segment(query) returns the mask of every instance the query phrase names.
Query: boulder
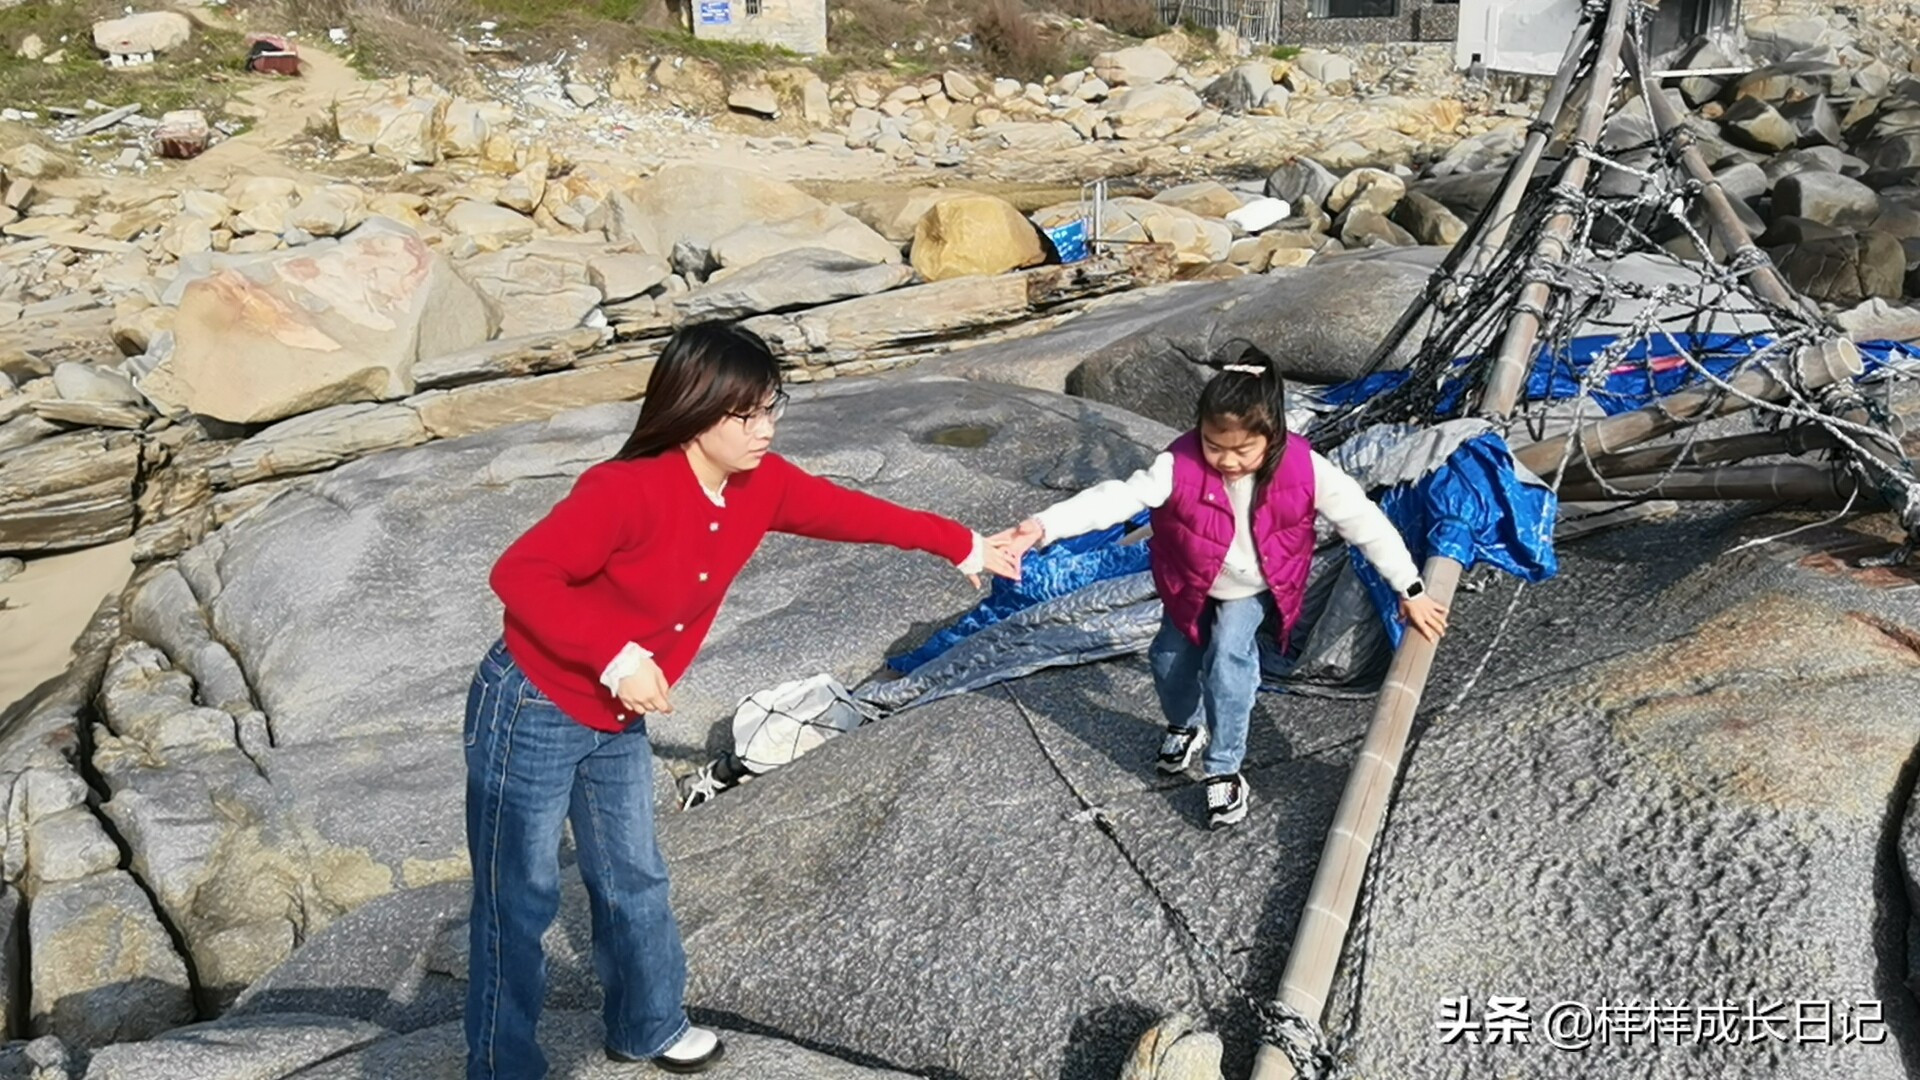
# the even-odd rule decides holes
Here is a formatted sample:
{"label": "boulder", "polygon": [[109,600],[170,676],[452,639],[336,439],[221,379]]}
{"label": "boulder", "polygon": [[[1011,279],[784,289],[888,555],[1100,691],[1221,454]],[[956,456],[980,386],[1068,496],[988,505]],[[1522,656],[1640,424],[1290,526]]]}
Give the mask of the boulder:
{"label": "boulder", "polygon": [[507,207],[477,200],[463,199],[446,211],[443,221],[448,229],[459,235],[470,237],[484,251],[495,251],[532,240],[536,232],[536,223],[521,213]]}
{"label": "boulder", "polygon": [[1231,225],[1248,234],[1257,234],[1275,226],[1286,220],[1291,214],[1291,207],[1284,200],[1268,197],[1259,197],[1252,200],[1225,215],[1225,220]]}
{"label": "boulder", "polygon": [[1274,89],[1271,62],[1255,61],[1241,64],[1208,84],[1202,92],[1202,97],[1208,103],[1228,113],[1243,113],[1264,104],[1268,93]]}
{"label": "boulder", "polygon": [[1845,306],[1853,306],[1873,297],[1897,299],[1905,294],[1906,260],[1900,240],[1873,231],[1827,239],[1818,239],[1772,249],[1770,253],[1783,276],[1797,291],[1816,301]]}
{"label": "boulder", "polygon": [[[1687,70],[1726,70],[1741,67],[1746,62],[1735,49],[1711,36],[1705,36],[1690,49],[1678,67]],[[1727,84],[1727,77],[1722,75],[1689,75],[1679,81],[1679,89],[1688,108],[1697,108],[1718,97]]]}
{"label": "boulder", "polygon": [[1306,49],[1293,58],[1292,63],[1295,68],[1316,82],[1326,86],[1341,83],[1351,84],[1356,74],[1356,69],[1352,60],[1343,55],[1319,49]]}
{"label": "boulder", "polygon": [[812,307],[898,288],[914,278],[914,268],[902,264],[868,263],[831,249],[801,247],[736,270],[722,270],[692,292],[673,298],[680,320],[691,322],[738,319],[753,315]]}
{"label": "boulder", "polygon": [[447,98],[399,92],[386,92],[367,96],[345,97],[336,102],[334,116],[338,136],[342,141],[368,149],[377,155],[402,164],[433,164],[439,161],[446,114],[449,104]]}
{"label": "boulder", "polygon": [[140,476],[140,448],[135,437],[125,432],[111,434],[84,430],[32,441],[0,453],[0,503],[8,508],[0,517],[0,553],[30,553],[63,551],[95,546],[126,538],[133,532],[135,486]]}
{"label": "boulder", "polygon": [[1407,194],[1392,210],[1392,220],[1407,231],[1421,244],[1451,247],[1465,235],[1468,225],[1438,200],[1415,190]]}
{"label": "boulder", "polygon": [[854,217],[890,241],[903,245],[912,240],[918,223],[928,210],[942,202],[967,195],[967,191],[947,188],[912,188],[873,196],[853,206],[850,211]]}
{"label": "boulder", "polygon": [[1180,208],[1203,217],[1224,219],[1242,206],[1242,198],[1218,182],[1200,181],[1167,188],[1153,196],[1152,201]]}
{"label": "boulder", "polygon": [[733,111],[759,116],[766,119],[776,119],[780,116],[779,100],[772,88],[764,84],[751,84],[732,88],[727,95],[727,106]]}
{"label": "boulder", "polygon": [[1730,200],[1749,202],[1756,200],[1767,193],[1772,183],[1760,166],[1752,163],[1741,163],[1718,170],[1714,175],[1715,180]]}
{"label": "boulder", "polygon": [[1813,241],[1845,238],[1849,235],[1848,231],[1823,223],[1804,218],[1789,216],[1777,216],[1756,238],[1757,242],[1766,247],[1777,247],[1785,245],[1795,245]]}
{"label": "boulder", "polygon": [[1824,95],[1817,95],[1781,104],[1776,109],[1798,132],[1797,145],[1801,147],[1839,147],[1843,141],[1836,110]]}
{"label": "boulder", "polygon": [[1178,66],[1176,59],[1160,48],[1150,45],[1141,45],[1098,54],[1093,60],[1092,67],[1096,77],[1109,86],[1141,86],[1158,83],[1172,75]]}
{"label": "boulder", "polygon": [[973,78],[959,71],[949,70],[942,77],[942,87],[947,97],[955,102],[968,102],[980,96],[982,92]]}
{"label": "boulder", "polygon": [[92,29],[92,37],[95,48],[111,56],[164,53],[186,44],[192,36],[192,21],[185,15],[174,10],[131,14],[119,18],[94,22]]}
{"label": "boulder", "polygon": [[192,1021],[195,1009],[186,967],[142,888],[129,873],[116,869],[68,882],[48,883],[32,896],[28,914],[32,992],[31,1021],[35,1034],[57,1032],[65,1044],[84,1049],[147,1038]]}
{"label": "boulder", "polygon": [[1266,192],[1269,196],[1284,200],[1296,208],[1307,202],[1322,206],[1340,180],[1330,171],[1311,158],[1297,157],[1275,169],[1266,180]]}
{"label": "boulder", "polygon": [[1843,230],[1857,230],[1872,226],[1881,213],[1881,201],[1875,191],[1860,182],[1835,173],[1821,172],[1803,172],[1784,177],[1773,187],[1772,204],[1774,215],[1805,218]]}
{"label": "boulder", "polygon": [[1776,106],[1802,98],[1847,95],[1851,88],[1852,74],[1848,69],[1836,64],[1819,60],[1795,60],[1765,66],[1740,77],[1733,87],[1736,98],[1753,97]]}
{"label": "boulder", "polygon": [[642,250],[663,255],[684,244],[696,252],[708,253],[730,234],[738,234],[730,266],[801,247],[824,246],[875,262],[899,262],[902,258],[899,248],[846,213],[819,201],[791,184],[740,170],[692,164],[673,164],[623,194],[628,208],[617,229],[608,228],[609,240],[636,243]]}
{"label": "boulder", "polygon": [[651,291],[665,282],[672,272],[671,264],[659,256],[636,251],[612,250],[587,256],[588,283],[600,292],[605,303],[613,303],[626,300]]}
{"label": "boulder", "polygon": [[285,225],[317,237],[333,237],[342,235],[358,227],[366,216],[358,189],[350,185],[330,185],[309,192],[286,211],[283,221]]}
{"label": "boulder", "polygon": [[591,284],[588,260],[592,251],[573,244],[549,242],[521,246],[478,256],[458,264],[459,273],[490,301],[500,315],[500,334],[513,337],[570,329],[579,326],[603,302],[600,290]]}
{"label": "boulder", "polygon": [[[1225,282],[1174,285],[1109,299],[1052,332],[1024,339],[980,346],[929,364],[929,370],[963,377],[1070,392],[1121,407],[1171,426],[1190,426],[1200,387],[1213,372],[1204,365],[1221,342],[1245,338],[1279,360],[1288,379],[1319,384],[1340,382],[1364,374],[1384,327],[1391,326],[1423,290],[1444,253],[1433,248],[1348,255]],[[1403,366],[1412,358],[1417,334],[1387,361],[1388,370]]]}
{"label": "boulder", "polygon": [[175,322],[175,351],[140,383],[143,393],[231,423],[261,423],[332,404],[401,396],[412,390],[411,366],[417,359],[470,346],[490,337],[493,319],[482,297],[408,229],[375,218],[338,242],[232,265],[185,285]]}
{"label": "boulder", "polygon": [[1394,174],[1373,168],[1362,168],[1354,170],[1341,178],[1323,202],[1328,213],[1338,214],[1347,209],[1349,205],[1363,205],[1376,213],[1383,215],[1391,212],[1408,190],[1404,181]]}
{"label": "boulder", "polygon": [[977,194],[939,202],[918,220],[911,250],[912,267],[929,282],[980,274],[992,275],[1045,262],[1045,250],[1033,225],[1012,204],[993,196]]}
{"label": "boulder", "polygon": [[1795,146],[1801,137],[1798,129],[1764,101],[1755,97],[1743,97],[1730,106],[1721,119],[1721,129],[1728,140],[1741,147],[1764,153],[1778,152]]}
{"label": "boulder", "polygon": [[[1196,266],[1225,261],[1233,243],[1233,230],[1223,222],[1203,217],[1173,205],[1132,197],[1119,197],[1106,202],[1102,238],[1124,242],[1151,242],[1170,245],[1179,266]],[[1043,229],[1055,227],[1082,216],[1079,203],[1065,203],[1035,211],[1034,220]]]}
{"label": "boulder", "polygon": [[1892,304],[1881,298],[1872,298],[1855,307],[1835,314],[1832,319],[1854,342],[1891,341],[1920,343],[1920,309]]}
{"label": "boulder", "polygon": [[1199,113],[1203,107],[1199,96],[1185,87],[1171,84],[1136,85],[1115,95],[1107,102],[1106,111],[1109,120],[1118,128],[1142,128],[1162,122],[1176,123],[1184,121]]}
{"label": "boulder", "polygon": [[1828,20],[1818,15],[1795,15],[1783,14],[1748,17],[1742,25],[1750,47],[1758,55],[1776,60],[1784,60],[1827,44],[1834,38]]}
{"label": "boulder", "polygon": [[787,315],[762,315],[746,321],[745,326],[762,337],[777,354],[799,364],[858,362],[874,351],[956,336],[984,327],[1014,322],[1030,315],[1029,283],[1025,275],[967,276],[848,300]]}
{"label": "boulder", "polygon": [[1338,238],[1348,250],[1359,250],[1376,247],[1404,247],[1418,245],[1416,238],[1384,214],[1368,205],[1357,203],[1342,215],[1338,222]]}

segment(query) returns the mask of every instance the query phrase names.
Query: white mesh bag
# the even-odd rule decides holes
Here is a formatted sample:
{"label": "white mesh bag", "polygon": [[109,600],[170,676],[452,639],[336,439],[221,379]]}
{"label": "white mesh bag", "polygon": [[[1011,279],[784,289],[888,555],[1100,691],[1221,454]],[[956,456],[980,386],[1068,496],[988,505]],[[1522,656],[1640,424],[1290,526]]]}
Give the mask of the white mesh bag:
{"label": "white mesh bag", "polygon": [[764,773],[792,761],[827,741],[853,729],[872,719],[833,676],[821,674],[754,693],[742,700],[733,717],[735,756],[754,774]]}

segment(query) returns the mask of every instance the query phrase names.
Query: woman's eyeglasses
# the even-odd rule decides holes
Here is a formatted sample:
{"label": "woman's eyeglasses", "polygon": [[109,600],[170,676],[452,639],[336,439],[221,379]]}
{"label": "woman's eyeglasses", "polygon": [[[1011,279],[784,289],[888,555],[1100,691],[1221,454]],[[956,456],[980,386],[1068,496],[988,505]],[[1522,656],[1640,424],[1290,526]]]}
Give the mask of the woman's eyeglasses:
{"label": "woman's eyeglasses", "polygon": [[741,422],[744,426],[751,427],[760,423],[775,424],[783,417],[789,400],[788,394],[783,390],[778,390],[769,403],[749,412],[729,412],[729,416]]}

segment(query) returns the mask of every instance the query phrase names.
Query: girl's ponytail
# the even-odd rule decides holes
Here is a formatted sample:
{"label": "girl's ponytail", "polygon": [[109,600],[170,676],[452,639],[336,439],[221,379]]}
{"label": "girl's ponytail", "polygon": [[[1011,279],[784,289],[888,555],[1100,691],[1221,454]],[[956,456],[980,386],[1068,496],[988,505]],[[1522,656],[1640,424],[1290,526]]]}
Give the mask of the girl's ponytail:
{"label": "girl's ponytail", "polygon": [[1272,476],[1284,452],[1287,440],[1285,382],[1277,366],[1265,352],[1242,339],[1226,345],[1216,356],[1217,374],[1203,387],[1197,411],[1197,423],[1231,424],[1268,439],[1267,455],[1256,475],[1256,484],[1264,486]]}

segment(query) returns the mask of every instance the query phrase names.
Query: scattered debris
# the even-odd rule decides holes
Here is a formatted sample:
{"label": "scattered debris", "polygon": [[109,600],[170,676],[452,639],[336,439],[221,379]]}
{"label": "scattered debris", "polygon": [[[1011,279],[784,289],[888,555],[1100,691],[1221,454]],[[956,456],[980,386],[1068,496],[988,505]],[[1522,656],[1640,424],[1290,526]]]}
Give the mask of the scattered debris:
{"label": "scattered debris", "polygon": [[197,110],[178,110],[165,113],[154,134],[157,152],[162,158],[185,159],[196,157],[207,149],[211,133],[205,114]]}
{"label": "scattered debris", "polygon": [[287,38],[276,35],[255,33],[247,37],[248,50],[247,69],[256,73],[295,76],[300,75],[300,61],[297,49]]}

